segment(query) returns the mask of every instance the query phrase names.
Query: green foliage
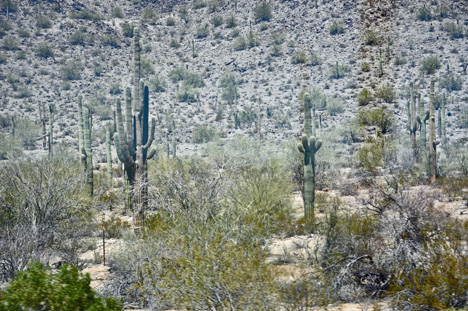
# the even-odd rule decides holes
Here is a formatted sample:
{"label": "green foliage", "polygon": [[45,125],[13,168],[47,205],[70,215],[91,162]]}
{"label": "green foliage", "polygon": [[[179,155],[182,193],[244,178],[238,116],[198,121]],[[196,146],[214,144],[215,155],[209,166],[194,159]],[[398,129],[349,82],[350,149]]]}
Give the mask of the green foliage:
{"label": "green foliage", "polygon": [[175,24],[175,19],[172,17],[168,17],[166,20],[166,25],[169,26],[174,26]]}
{"label": "green foliage", "polygon": [[248,33],[246,36],[247,41],[249,49],[260,45],[260,43],[257,37],[254,33]]}
{"label": "green foliage", "polygon": [[366,45],[375,46],[380,44],[381,40],[381,39],[376,32],[370,30],[366,30],[364,34],[364,42]]}
{"label": "green foliage", "polygon": [[7,50],[15,50],[19,47],[17,39],[14,37],[5,37],[2,43],[2,47]]}
{"label": "green foliage", "polygon": [[254,8],[254,15],[256,22],[265,21],[269,21],[272,17],[272,10],[271,5],[264,0],[261,0]]}
{"label": "green foliage", "polygon": [[432,14],[430,8],[426,7],[426,5],[424,5],[418,9],[417,14],[417,19],[421,21],[431,21],[432,19]]}
{"label": "green foliage", "polygon": [[329,72],[329,78],[332,79],[339,79],[344,77],[350,72],[350,68],[349,66],[344,64],[340,65],[337,62],[335,65],[330,67]]}
{"label": "green foliage", "polygon": [[104,228],[104,230],[106,238],[110,239],[115,238],[122,238],[124,232],[129,230],[130,228],[131,230],[131,225],[125,220],[123,220],[119,217],[113,214],[112,214],[110,218],[108,219],[102,220],[98,229],[101,230]]}
{"label": "green foliage", "polygon": [[329,33],[332,35],[334,35],[344,33],[344,26],[342,22],[333,21],[332,25],[328,28]]}
{"label": "green foliage", "polygon": [[43,58],[47,58],[52,57],[54,56],[54,52],[52,47],[46,42],[41,42],[43,43],[39,43],[36,47],[36,55]]}
{"label": "green foliage", "polygon": [[233,48],[235,51],[239,51],[244,50],[247,48],[247,42],[245,38],[246,37],[240,36],[233,41]]}
{"label": "green foliage", "polygon": [[370,63],[366,62],[363,62],[361,65],[361,70],[364,72],[369,72],[370,70]]}
{"label": "green foliage", "polygon": [[102,16],[95,10],[93,10],[88,8],[84,8],[80,10],[74,10],[70,12],[70,17],[74,19],[80,19],[92,21],[98,21],[102,19]]}
{"label": "green foliage", "polygon": [[237,26],[237,20],[235,16],[233,15],[229,15],[231,16],[227,17],[226,22],[226,28],[233,28]]}
{"label": "green foliage", "polygon": [[307,61],[307,54],[305,51],[301,50],[297,50],[293,52],[291,56],[291,62],[294,64],[305,64]]}
{"label": "green foliage", "polygon": [[19,273],[2,294],[0,291],[0,310],[5,311],[30,310],[73,311],[77,310],[104,311],[123,310],[123,307],[118,300],[111,298],[102,298],[98,296],[90,286],[90,277],[79,272],[77,266],[72,266],[64,265],[55,273],[48,269],[44,269],[41,263],[32,263],[26,271]]}
{"label": "green foliage", "polygon": [[451,39],[456,39],[463,38],[464,36],[465,31],[465,27],[462,25],[455,24],[454,22],[448,22],[444,24],[443,29],[449,34]]}
{"label": "green foliage", "polygon": [[151,59],[143,57],[142,57],[140,61],[141,76],[144,77],[151,75],[155,73],[155,70],[152,62]]}
{"label": "green foliage", "polygon": [[101,43],[105,46],[109,46],[117,48],[120,47],[120,41],[118,37],[112,34],[108,34],[101,36],[100,41],[101,39]]}
{"label": "green foliage", "polygon": [[2,0],[1,8],[2,12],[4,12],[6,13],[7,11],[11,13],[12,12],[16,12],[18,9],[18,5],[15,1],[11,0],[4,0],[3,2]]}
{"label": "green foliage", "polygon": [[220,15],[216,15],[211,18],[211,22],[213,25],[213,27],[218,27],[222,25],[223,23],[223,17]]}
{"label": "green foliage", "polygon": [[177,91],[175,95],[176,99],[180,102],[185,102],[190,103],[198,101],[199,97],[199,93],[193,86],[188,83],[184,81],[181,85]]}
{"label": "green foliage", "polygon": [[186,84],[196,88],[205,86],[202,76],[198,74],[191,72],[188,70],[182,65],[181,65],[169,71],[169,76],[172,81],[175,82],[180,81],[184,81]]}
{"label": "green foliage", "polygon": [[8,58],[7,55],[3,54],[5,53],[0,53],[0,64],[2,64],[6,63]]}
{"label": "green foliage", "polygon": [[357,99],[360,106],[364,106],[375,100],[374,96],[372,94],[368,89],[364,88],[359,94]]}
{"label": "green foliage", "polygon": [[146,24],[155,25],[159,17],[157,13],[153,8],[149,6],[142,10],[141,19],[141,23]]}
{"label": "green foliage", "polygon": [[70,44],[75,45],[85,45],[86,35],[85,33],[81,31],[78,31],[68,37],[68,40]]}
{"label": "green foliage", "polygon": [[376,138],[371,136],[367,141],[362,148],[357,151],[356,157],[358,162],[358,166],[364,169],[369,172],[374,172],[378,166],[379,167],[384,166],[384,156],[385,152],[388,152],[388,144],[385,138],[381,137]]}
{"label": "green foliage", "polygon": [[197,144],[211,142],[216,136],[216,130],[212,127],[206,124],[198,124],[200,125],[196,125],[193,131],[192,136],[192,142]]}
{"label": "green foliage", "polygon": [[462,89],[463,83],[463,78],[458,75],[452,72],[447,72],[449,73],[446,73],[441,77],[440,86],[448,91],[458,91]]}
{"label": "green foliage", "polygon": [[334,97],[330,97],[326,102],[326,107],[328,114],[332,116],[343,113],[344,111],[344,103],[345,103],[342,99]]}
{"label": "green foliage", "polygon": [[122,18],[124,17],[124,13],[121,7],[116,6],[116,7],[113,8],[111,12],[111,17],[116,18]]}
{"label": "green foliage", "polygon": [[60,72],[63,80],[79,80],[81,77],[82,66],[80,61],[76,60],[71,60],[65,64],[60,68]]}
{"label": "green foliage", "polygon": [[385,84],[376,90],[375,95],[376,97],[381,99],[386,103],[390,103],[394,102],[396,98],[396,94],[392,85],[388,84]]}
{"label": "green foliage", "polygon": [[242,83],[242,79],[234,72],[229,71],[225,71],[219,80],[219,84],[222,89],[222,99],[228,102],[228,104],[232,104],[237,102],[236,101],[240,98],[239,97],[238,85]]}
{"label": "green foliage", "polygon": [[171,39],[170,43],[170,47],[175,48],[179,48],[180,46],[180,44],[178,40],[174,38],[172,39]]}
{"label": "green foliage", "polygon": [[132,23],[130,23],[124,22],[126,23],[122,23],[121,26],[122,32],[124,36],[129,38],[133,38],[133,31],[135,27],[136,26]]}
{"label": "green foliage", "polygon": [[197,27],[196,32],[196,37],[200,39],[200,38],[204,38],[208,36],[210,32],[209,29],[208,25],[201,25]]}
{"label": "green foliage", "polygon": [[167,84],[165,80],[159,76],[155,76],[149,80],[150,90],[154,92],[165,92],[167,87]]}
{"label": "green foliage", "polygon": [[203,8],[207,6],[206,2],[204,1],[206,0],[195,0],[192,5],[193,9],[195,9],[195,10]]}
{"label": "green foliage", "polygon": [[441,66],[440,61],[437,55],[433,55],[425,58],[420,62],[421,67],[421,71],[427,74],[427,75],[435,73]]}
{"label": "green foliage", "polygon": [[30,36],[30,32],[26,29],[21,28],[21,29],[18,30],[18,36],[21,38],[29,38]]}
{"label": "green foliage", "polygon": [[283,51],[281,45],[273,44],[271,48],[271,56],[276,57],[282,56],[283,55]]}
{"label": "green foliage", "polygon": [[7,134],[3,133],[0,133],[0,158],[1,160],[10,159],[14,159],[18,157],[22,154],[23,150],[22,145],[20,140],[12,135]]}
{"label": "green foliage", "polygon": [[36,19],[36,25],[37,27],[45,29],[53,27],[52,26],[52,22],[48,16],[40,14],[42,15],[38,15]]}
{"label": "green foliage", "polygon": [[374,126],[378,127],[383,134],[390,132],[393,128],[394,122],[393,112],[384,107],[385,108],[374,108],[369,110],[367,109],[362,109],[358,111],[357,119],[360,126]]}

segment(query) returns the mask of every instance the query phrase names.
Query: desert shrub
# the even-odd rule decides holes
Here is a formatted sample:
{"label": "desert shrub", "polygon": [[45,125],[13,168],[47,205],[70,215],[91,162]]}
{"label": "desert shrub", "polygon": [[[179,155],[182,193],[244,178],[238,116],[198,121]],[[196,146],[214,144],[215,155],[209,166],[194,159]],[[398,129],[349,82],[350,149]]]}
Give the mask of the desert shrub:
{"label": "desert shrub", "polygon": [[305,64],[307,61],[307,54],[305,51],[301,51],[297,50],[298,51],[294,51],[291,56],[291,62],[294,64]]}
{"label": "desert shrub", "polygon": [[102,17],[97,11],[86,8],[79,10],[74,10],[70,12],[70,17],[74,19],[80,19],[92,21],[98,21],[102,19]]}
{"label": "desert shrub", "polygon": [[233,28],[237,26],[237,20],[234,15],[230,15],[226,20],[226,28]]}
{"label": "desert shrub", "polygon": [[375,99],[371,92],[365,88],[359,93],[359,94],[357,99],[360,106],[364,106],[367,105]]}
{"label": "desert shrub", "polygon": [[152,25],[155,25],[159,17],[156,11],[152,8],[149,6],[142,10],[141,18],[141,22],[144,23]]}
{"label": "desert shrub", "polygon": [[68,42],[73,45],[84,45],[86,39],[86,35],[85,33],[81,31],[78,31],[68,37]]}
{"label": "desert shrub", "polygon": [[187,84],[193,87],[203,87],[204,85],[203,77],[201,75],[191,72],[188,70],[182,65],[181,65],[169,71],[169,76],[172,81],[175,82],[179,81],[183,81]]}
{"label": "desert shrub", "polygon": [[421,21],[428,21],[432,20],[432,14],[430,8],[426,7],[426,5],[425,5],[421,7],[420,7],[417,12],[417,19]]}
{"label": "desert shrub", "polygon": [[252,48],[260,45],[260,42],[257,37],[254,33],[251,32],[246,35],[246,37],[247,43],[249,48]]}
{"label": "desert shrub", "polygon": [[254,15],[256,22],[265,21],[269,21],[272,17],[272,10],[271,5],[264,0],[261,0],[254,8]]}
{"label": "desert shrub", "polygon": [[120,47],[120,41],[118,37],[114,35],[110,34],[106,34],[106,35],[101,36],[100,41],[101,39],[101,43],[105,46],[109,46],[117,48]]}
{"label": "desert shrub", "polygon": [[226,101],[230,104],[234,104],[239,97],[238,86],[241,82],[242,84],[242,80],[235,72],[227,71],[222,74],[219,80],[219,84],[222,89],[222,99]]}
{"label": "desert shrub", "polygon": [[211,12],[215,12],[219,7],[224,5],[225,4],[225,0],[210,0],[208,3],[208,11]]}
{"label": "desert shrub", "polygon": [[80,61],[76,60],[71,60],[62,66],[60,69],[61,76],[63,80],[78,80],[81,78],[81,74],[82,66]]}
{"label": "desert shrub", "polygon": [[208,125],[204,124],[202,124],[195,126],[195,127],[192,134],[192,142],[197,144],[210,142],[211,141],[215,138],[216,134],[216,130],[212,127]]}
{"label": "desert shrub", "polygon": [[21,141],[17,138],[11,135],[6,134],[4,133],[0,133],[0,158],[1,160],[12,159],[18,158],[22,153],[23,150]]}
{"label": "desert shrub", "polygon": [[131,227],[129,223],[128,222],[113,214],[112,214],[110,218],[108,219],[102,220],[98,228],[98,229],[102,230],[103,227],[105,232],[106,238],[112,239],[113,238],[122,238],[123,234],[125,231],[130,229]]}
{"label": "desert shrub", "polygon": [[280,45],[284,43],[285,41],[285,36],[281,33],[277,31],[273,31],[271,34],[272,38],[272,43],[275,45]]}
{"label": "desert shrub", "polygon": [[179,48],[180,46],[180,44],[178,40],[174,38],[172,39],[171,39],[170,43],[170,47],[175,48]]}
{"label": "desert shrub", "polygon": [[39,15],[38,15],[36,19],[36,26],[40,28],[46,29],[47,28],[51,28],[52,24],[50,18],[45,15],[41,15],[43,14]]}
{"label": "desert shrub", "polygon": [[366,30],[364,34],[364,43],[367,45],[375,46],[380,44],[381,40],[381,39],[376,32],[370,30]]}
{"label": "desert shrub", "polygon": [[370,70],[370,63],[366,62],[363,62],[361,65],[361,70],[364,72],[369,72]]}
{"label": "desert shrub", "polygon": [[452,22],[448,22],[444,24],[443,29],[448,33],[451,38],[451,39],[455,39],[462,38],[464,37],[465,29],[466,28],[462,25],[458,25]]}
{"label": "desert shrub", "polygon": [[7,50],[14,50],[18,49],[19,45],[17,39],[14,37],[8,37],[4,38],[2,43],[2,47]]}
{"label": "desert shrub", "polygon": [[223,17],[220,15],[216,15],[211,18],[211,22],[213,25],[213,27],[218,27],[222,25],[223,23]]}
{"label": "desert shrub", "polygon": [[46,42],[41,42],[43,43],[39,43],[36,47],[36,55],[43,58],[48,58],[54,56],[54,52],[52,47]]}
{"label": "desert shrub", "polygon": [[206,0],[195,0],[192,5],[193,9],[195,9],[195,10],[203,8],[207,6],[206,2],[204,1]]}
{"label": "desert shrub", "polygon": [[149,80],[150,90],[154,92],[165,92],[167,87],[167,85],[166,81],[162,78],[159,76],[157,75],[155,76]]}
{"label": "desert shrub", "polygon": [[385,103],[389,103],[393,102],[396,98],[396,95],[393,86],[389,84],[386,84],[379,87],[375,93],[375,95],[376,97],[382,99]]}
{"label": "desert shrub", "polygon": [[281,45],[279,45],[273,44],[271,48],[271,56],[276,57],[282,56],[283,55],[283,51]]}
{"label": "desert shrub", "polygon": [[387,133],[391,131],[393,127],[394,123],[394,119],[392,111],[389,110],[385,108],[375,108],[368,110],[362,110],[358,111],[358,116],[357,114],[358,121],[360,126],[375,126],[379,128],[382,133]]}
{"label": "desert shrub", "polygon": [[119,301],[113,298],[100,298],[90,285],[91,279],[88,274],[84,275],[78,271],[76,266],[63,265],[55,274],[50,268],[45,270],[41,263],[31,263],[28,269],[20,273],[9,285],[4,292],[0,291],[0,310],[8,311],[19,310],[40,310],[44,309],[51,310],[69,311],[74,310],[86,310],[119,311],[124,309]]}
{"label": "desert shrub", "polygon": [[8,58],[6,54],[2,53],[0,53],[0,64],[2,64],[6,63]]}
{"label": "desert shrub", "polygon": [[421,71],[429,75],[435,73],[441,66],[438,56],[434,55],[424,58],[420,63],[421,67]]}
{"label": "desert shrub", "polygon": [[116,6],[118,7],[114,7],[111,12],[111,17],[116,18],[122,18],[124,17],[124,13],[122,9],[123,8]]}
{"label": "desert shrub", "polygon": [[168,17],[166,20],[166,25],[169,26],[174,26],[175,24],[175,19],[172,17]]}
{"label": "desert shrub", "polygon": [[10,12],[16,12],[18,9],[18,5],[15,1],[11,0],[4,0],[6,1],[2,1],[1,10],[6,13],[7,11]]}
{"label": "desert shrub", "polygon": [[364,169],[368,172],[375,172],[377,168],[385,165],[385,153],[389,153],[389,144],[384,137],[370,137],[363,146],[357,151],[356,158],[359,167]]}
{"label": "desert shrub", "polygon": [[142,76],[145,77],[154,74],[155,72],[154,66],[151,60],[151,59],[144,57],[141,59],[140,65],[141,71]]}
{"label": "desert shrub", "polygon": [[244,50],[247,48],[247,42],[245,38],[246,37],[240,36],[233,41],[233,48],[235,51],[239,51]]}
{"label": "desert shrub", "polygon": [[30,36],[30,32],[26,29],[21,28],[21,29],[18,30],[18,36],[21,38],[29,38]]}
{"label": "desert shrub", "polygon": [[310,65],[312,66],[316,66],[322,64],[322,60],[321,59],[317,54],[318,53],[312,50],[310,52]]}
{"label": "desert shrub", "polygon": [[52,160],[47,159],[11,161],[3,167],[0,173],[0,187],[1,191],[0,200],[2,207],[0,211],[0,230],[4,233],[0,247],[2,262],[0,266],[0,278],[4,280],[11,278],[19,271],[23,271],[31,260],[47,262],[51,256],[60,256],[64,262],[79,264],[78,254],[84,251],[84,239],[89,233],[91,229],[90,221],[92,214],[90,207],[83,200],[83,192],[84,176],[78,162],[71,160],[67,153],[62,151]]}
{"label": "desert shrub", "polygon": [[132,23],[128,23],[126,22],[121,24],[121,27],[123,35],[126,37],[132,38],[133,36],[133,31],[135,27],[136,26]]}
{"label": "desert shrub", "polygon": [[441,78],[441,80],[440,85],[448,91],[458,91],[462,89],[463,83],[463,79],[458,75],[453,73],[453,72],[449,72],[444,74]]}
{"label": "desert shrub", "polygon": [[209,33],[209,29],[208,25],[200,25],[202,26],[198,26],[196,30],[196,37],[199,38],[204,38],[208,36],[210,32]]}
{"label": "desert shrub", "polygon": [[345,103],[342,99],[334,97],[331,97],[330,99],[329,97],[326,103],[326,108],[329,115],[333,116],[344,112],[344,103]]}
{"label": "desert shrub", "polygon": [[343,24],[342,22],[333,21],[332,25],[328,28],[329,33],[332,35],[334,35],[344,33],[344,29]]}
{"label": "desert shrub", "polygon": [[190,103],[195,102],[197,101],[199,97],[199,93],[193,86],[189,84],[184,81],[181,85],[177,91],[175,95],[176,99],[180,102],[185,102]]}

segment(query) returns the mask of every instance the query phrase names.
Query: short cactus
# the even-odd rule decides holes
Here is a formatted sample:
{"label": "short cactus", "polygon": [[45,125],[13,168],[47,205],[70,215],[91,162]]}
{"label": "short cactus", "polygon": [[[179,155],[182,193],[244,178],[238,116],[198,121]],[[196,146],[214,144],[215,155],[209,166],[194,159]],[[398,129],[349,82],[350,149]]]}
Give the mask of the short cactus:
{"label": "short cactus", "polygon": [[421,99],[421,94],[418,94],[419,111],[419,115],[417,119],[417,120],[419,124],[420,134],[420,146],[419,155],[420,163],[425,164],[427,151],[426,150],[426,123],[429,118],[429,111],[425,111],[424,108],[424,103]]}
{"label": "short cactus", "polygon": [[304,130],[305,134],[303,134],[301,143],[298,146],[299,151],[304,154],[304,199],[305,221],[308,228],[313,229],[314,219],[315,184],[315,155],[320,149],[322,144],[321,140],[312,135],[312,129],[315,127],[312,121],[311,112],[311,98],[309,93],[304,93]]}

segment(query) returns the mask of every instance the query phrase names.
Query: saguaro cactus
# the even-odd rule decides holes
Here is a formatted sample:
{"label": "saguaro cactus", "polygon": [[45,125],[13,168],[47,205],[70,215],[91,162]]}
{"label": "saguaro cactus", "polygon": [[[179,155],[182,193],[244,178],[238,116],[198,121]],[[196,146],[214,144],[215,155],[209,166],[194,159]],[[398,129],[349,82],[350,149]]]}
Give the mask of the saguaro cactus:
{"label": "saguaro cactus", "polygon": [[152,119],[151,130],[149,126],[149,91],[140,78],[140,53],[139,32],[138,27],[134,27],[134,66],[133,70],[134,74],[133,81],[134,85],[133,104],[133,113],[132,115],[131,94],[129,87],[126,91],[126,102],[125,125],[122,116],[122,112],[120,100],[117,100],[117,107],[116,111],[117,123],[117,132],[114,137],[119,160],[123,162],[128,181],[133,190],[133,202],[138,204],[139,212],[142,213],[147,205],[148,184],[147,169],[147,160],[152,158],[156,152],[155,148],[148,153],[148,151],[154,139],[155,123],[155,118]]}
{"label": "saguaro cactus", "polygon": [[49,105],[49,134],[48,132],[49,140],[48,144],[49,156],[52,157],[53,157],[53,129],[54,115],[52,106]]}
{"label": "saguaro cactus", "polygon": [[91,138],[90,113],[88,108],[85,108],[83,114],[83,125],[84,129],[83,134],[83,146],[81,150],[82,154],[82,162],[86,164],[85,169],[86,167],[86,185],[87,191],[90,196],[93,196],[93,163],[92,159]]}
{"label": "saguaro cactus", "polygon": [[436,123],[435,116],[434,93],[434,83],[435,85],[434,79],[431,80],[430,94],[430,98],[429,121],[429,166],[430,176],[431,182],[434,182],[436,177],[437,171],[437,160],[436,145],[439,143],[436,139]]}
{"label": "saguaro cactus", "polygon": [[313,229],[314,217],[315,186],[315,155],[319,150],[322,144],[322,140],[317,140],[315,136],[312,135],[312,130],[314,126],[312,123],[311,112],[311,98],[309,93],[304,93],[304,132],[301,143],[298,146],[299,151],[304,154],[304,200],[305,220],[308,228]]}
{"label": "saguaro cactus", "polygon": [[175,129],[176,129],[175,125],[175,121],[173,119],[172,122],[172,142],[173,154],[173,158],[176,158],[176,133]]}
{"label": "saguaro cactus", "polygon": [[420,132],[420,161],[424,166],[426,159],[426,123],[429,118],[429,111],[425,111],[424,108],[424,103],[421,99],[421,94],[418,94],[419,114],[417,120],[419,124]]}
{"label": "saguaro cactus", "polygon": [[84,147],[83,136],[84,127],[83,122],[82,102],[82,97],[80,94],[78,97],[78,151],[81,153],[82,148]]}
{"label": "saguaro cactus", "polygon": [[46,113],[44,104],[40,104],[39,109],[39,118],[41,123],[42,131],[42,136],[38,139],[42,139],[43,150],[47,149],[47,141],[46,122]]}
{"label": "saguaro cactus", "polygon": [[413,154],[413,158],[416,159],[417,157],[416,133],[419,127],[418,121],[418,117],[416,111],[416,97],[414,91],[413,86],[411,86],[411,95],[407,105],[408,111],[408,123],[407,127],[410,133],[410,136]]}
{"label": "saguaro cactus", "polygon": [[446,145],[446,97],[445,92],[443,95],[441,107],[440,112],[441,110],[441,138],[443,145]]}
{"label": "saguaro cactus", "polygon": [[110,183],[112,183],[112,164],[111,145],[111,134],[109,128],[106,132],[106,147],[107,165],[107,172],[108,178]]}

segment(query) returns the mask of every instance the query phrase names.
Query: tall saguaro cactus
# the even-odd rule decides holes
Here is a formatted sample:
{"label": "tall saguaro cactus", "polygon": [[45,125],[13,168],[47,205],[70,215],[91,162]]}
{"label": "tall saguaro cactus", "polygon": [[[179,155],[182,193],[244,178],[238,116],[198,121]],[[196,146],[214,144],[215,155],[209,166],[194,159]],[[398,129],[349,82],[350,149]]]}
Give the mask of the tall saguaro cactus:
{"label": "tall saguaro cactus", "polygon": [[322,141],[313,136],[312,131],[315,125],[313,124],[311,114],[311,98],[309,93],[304,93],[304,132],[301,143],[298,146],[299,151],[304,154],[304,200],[305,220],[308,228],[312,229],[314,221],[314,212],[315,190],[315,155],[319,150],[322,144]]}
{"label": "tall saguaro cactus", "polygon": [[426,123],[429,118],[429,111],[425,111],[424,103],[421,99],[421,94],[418,94],[419,114],[417,121],[418,121],[420,130],[420,161],[423,165],[423,167],[426,163],[426,153],[427,155],[426,146]]}
{"label": "tall saguaro cactus", "polygon": [[85,163],[86,175],[86,185],[87,191],[90,196],[93,196],[93,163],[92,159],[91,138],[91,133],[90,116],[89,109],[85,108],[83,112],[83,121],[82,119],[83,127],[83,146],[81,150],[82,154],[82,162]]}
{"label": "tall saguaro cactus", "polygon": [[147,165],[147,160],[152,158],[156,152],[155,148],[148,153],[148,151],[154,139],[155,123],[155,118],[152,119],[151,130],[149,126],[149,91],[140,78],[141,74],[140,67],[140,54],[139,31],[138,27],[134,27],[134,64],[133,71],[134,75],[133,80],[134,85],[133,104],[133,114],[132,111],[132,102],[130,88],[126,89],[125,112],[125,123],[123,119],[120,100],[117,100],[116,114],[117,122],[117,132],[114,137],[119,160],[123,162],[128,182],[133,190],[133,202],[137,204],[141,214],[147,205],[148,186]]}
{"label": "tall saguaro cactus", "polygon": [[444,149],[445,147],[447,139],[446,138],[446,97],[445,92],[443,95],[441,107],[441,136],[442,144],[444,145]]}
{"label": "tall saguaro cactus", "polygon": [[53,131],[54,115],[52,106],[49,105],[49,134],[48,132],[49,140],[48,144],[49,156],[52,157],[53,157]]}
{"label": "tall saguaro cactus", "polygon": [[434,93],[434,83],[435,85],[434,79],[432,79],[430,89],[430,98],[429,121],[429,169],[431,182],[435,181],[437,170],[436,165],[437,167],[437,160],[436,145],[439,143],[436,139],[436,123],[435,116]]}
{"label": "tall saguaro cactus", "polygon": [[111,136],[109,128],[106,132],[106,151],[107,169],[107,173],[109,182],[112,184],[112,164],[111,145]]}
{"label": "tall saguaro cactus", "polygon": [[416,159],[417,157],[416,131],[417,132],[419,126],[417,113],[416,112],[416,97],[414,91],[413,86],[411,86],[411,95],[407,105],[408,111],[408,123],[407,127],[410,133],[411,145],[412,146],[413,158]]}

